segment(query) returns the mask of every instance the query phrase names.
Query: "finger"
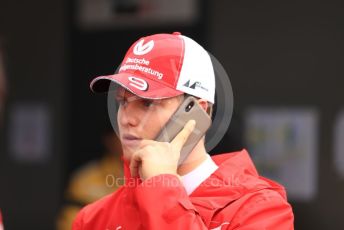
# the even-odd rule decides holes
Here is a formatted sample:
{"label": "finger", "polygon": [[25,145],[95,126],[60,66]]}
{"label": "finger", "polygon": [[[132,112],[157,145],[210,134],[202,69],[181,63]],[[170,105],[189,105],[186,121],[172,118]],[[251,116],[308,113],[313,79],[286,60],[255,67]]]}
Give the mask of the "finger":
{"label": "finger", "polygon": [[140,148],[144,147],[148,145],[151,145],[157,142],[154,140],[146,139],[142,139],[140,142],[139,146]]}
{"label": "finger", "polygon": [[130,161],[130,166],[129,166],[132,178],[133,177],[137,177],[139,174],[139,169],[142,159],[141,161],[141,156],[140,152],[136,152],[138,153],[133,154]]}
{"label": "finger", "polygon": [[188,138],[194,129],[196,124],[196,121],[194,120],[189,120],[184,127],[181,132],[179,132],[175,138],[171,141],[171,144],[177,148],[179,150],[181,150],[183,146],[186,142]]}

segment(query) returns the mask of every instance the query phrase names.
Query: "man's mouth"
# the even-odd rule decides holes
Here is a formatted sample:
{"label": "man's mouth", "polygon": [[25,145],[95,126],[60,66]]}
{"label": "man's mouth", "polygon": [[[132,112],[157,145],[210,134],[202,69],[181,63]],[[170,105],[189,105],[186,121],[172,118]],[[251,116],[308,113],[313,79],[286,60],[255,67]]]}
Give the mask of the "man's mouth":
{"label": "man's mouth", "polygon": [[122,134],[121,141],[122,145],[129,146],[127,147],[137,146],[140,142],[143,139],[141,138],[140,138],[134,135],[130,134],[124,134],[123,136]]}

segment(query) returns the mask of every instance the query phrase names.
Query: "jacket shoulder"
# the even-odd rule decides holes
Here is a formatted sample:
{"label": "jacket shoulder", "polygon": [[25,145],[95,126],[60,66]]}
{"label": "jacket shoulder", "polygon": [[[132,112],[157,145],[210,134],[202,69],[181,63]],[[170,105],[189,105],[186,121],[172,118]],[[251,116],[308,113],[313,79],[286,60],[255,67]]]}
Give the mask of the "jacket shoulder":
{"label": "jacket shoulder", "polygon": [[116,202],[119,196],[123,189],[123,186],[116,191],[94,202],[83,207],[79,212],[76,218],[75,217],[75,222],[88,222],[89,220],[96,219],[101,215],[108,212],[106,211],[110,209],[111,209],[112,205]]}

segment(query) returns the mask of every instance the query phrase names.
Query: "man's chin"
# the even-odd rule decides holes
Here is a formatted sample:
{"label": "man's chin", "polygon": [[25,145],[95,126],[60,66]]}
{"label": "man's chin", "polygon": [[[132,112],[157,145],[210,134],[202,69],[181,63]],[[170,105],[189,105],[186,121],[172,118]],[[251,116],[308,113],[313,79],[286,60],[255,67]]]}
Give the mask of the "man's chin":
{"label": "man's chin", "polygon": [[123,147],[123,156],[124,160],[126,160],[130,161],[132,154],[133,156],[134,150],[131,148]]}
{"label": "man's chin", "polygon": [[139,145],[133,145],[135,146],[129,145],[130,146],[126,145],[123,145],[122,143],[123,160],[124,160],[129,163],[130,163],[132,157],[134,153],[136,153],[139,149]]}

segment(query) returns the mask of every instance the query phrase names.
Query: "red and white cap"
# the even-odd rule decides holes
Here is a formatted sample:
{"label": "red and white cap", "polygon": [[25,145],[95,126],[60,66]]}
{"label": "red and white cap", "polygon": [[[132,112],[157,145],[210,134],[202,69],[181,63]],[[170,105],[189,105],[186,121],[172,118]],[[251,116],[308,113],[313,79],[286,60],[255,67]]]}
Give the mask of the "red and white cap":
{"label": "red and white cap", "polygon": [[195,41],[177,32],[170,34],[157,34],[141,38],[131,46],[121,64],[118,72],[112,75],[95,77],[90,85],[93,92],[107,92],[111,81],[116,83],[140,97],[151,99],[160,99],[174,97],[186,93],[206,100],[214,104],[215,88],[215,78],[213,66],[208,52]]}

